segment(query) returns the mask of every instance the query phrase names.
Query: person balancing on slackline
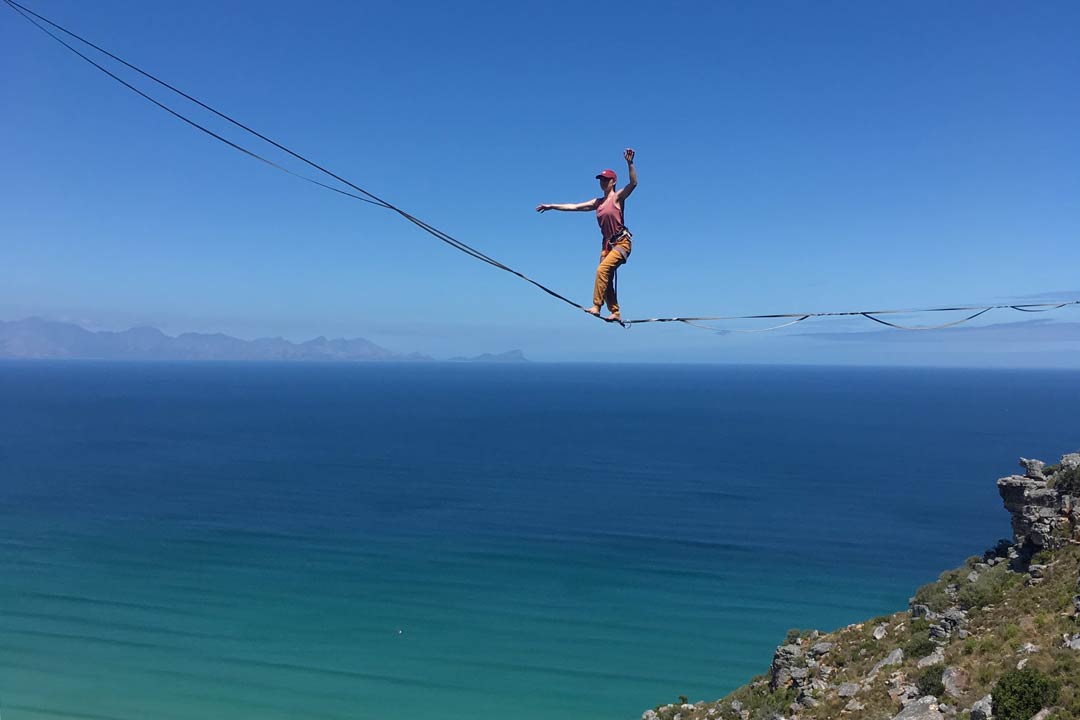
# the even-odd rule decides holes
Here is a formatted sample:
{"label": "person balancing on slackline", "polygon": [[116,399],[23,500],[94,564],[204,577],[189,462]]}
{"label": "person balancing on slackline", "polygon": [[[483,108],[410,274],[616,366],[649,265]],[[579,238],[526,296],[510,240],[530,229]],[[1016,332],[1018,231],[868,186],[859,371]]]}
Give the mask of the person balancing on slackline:
{"label": "person balancing on slackline", "polygon": [[603,243],[600,262],[596,272],[592,307],[585,310],[591,314],[600,316],[602,304],[606,303],[611,314],[604,320],[622,323],[616,291],[616,272],[619,266],[625,263],[631,253],[631,234],[624,224],[625,201],[637,186],[637,178],[634,162],[635,153],[633,149],[626,149],[623,154],[628,166],[629,182],[620,190],[616,190],[617,178],[615,171],[607,168],[597,175],[602,193],[602,197],[575,204],[540,204],[536,209],[540,214],[548,210],[571,211],[596,211],[597,220],[603,237]]}

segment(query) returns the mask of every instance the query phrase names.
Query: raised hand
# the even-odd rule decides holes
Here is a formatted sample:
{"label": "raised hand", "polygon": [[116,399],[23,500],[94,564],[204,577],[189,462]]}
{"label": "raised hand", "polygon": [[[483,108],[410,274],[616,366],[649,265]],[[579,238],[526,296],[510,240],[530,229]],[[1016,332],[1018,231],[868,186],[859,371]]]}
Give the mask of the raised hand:
{"label": "raised hand", "polygon": [[631,148],[627,148],[624,152],[624,157],[628,165],[633,164],[635,155],[635,151]]}

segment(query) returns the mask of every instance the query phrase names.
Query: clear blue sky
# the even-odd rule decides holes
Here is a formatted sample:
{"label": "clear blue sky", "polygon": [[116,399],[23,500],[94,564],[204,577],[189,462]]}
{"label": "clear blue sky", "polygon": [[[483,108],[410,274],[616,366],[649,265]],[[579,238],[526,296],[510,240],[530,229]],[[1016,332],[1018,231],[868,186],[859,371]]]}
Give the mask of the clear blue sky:
{"label": "clear blue sky", "polygon": [[[26,4],[582,303],[588,301],[600,238],[594,218],[588,213],[534,213],[539,202],[575,202],[594,197],[597,171],[611,166],[625,176],[622,148],[636,147],[641,184],[626,209],[636,246],[619,284],[626,316],[816,311],[994,302],[1039,295],[1080,299],[1080,48],[1080,3],[1022,3],[609,3],[96,2],[25,0]],[[208,139],[112,82],[1,5],[0,320],[39,315],[111,330],[148,322],[168,332],[220,331],[244,337],[363,336],[397,350],[446,355],[521,348],[535,359],[1080,365],[1080,309],[1058,311],[1049,326],[1003,325],[1032,319],[1012,312],[986,316],[991,329],[898,340],[887,333],[837,338],[838,333],[878,331],[869,321],[817,321],[766,336],[718,336],[689,328],[646,326],[624,331],[592,321],[517,279],[456,253],[388,212],[337,196],[266,168]]]}

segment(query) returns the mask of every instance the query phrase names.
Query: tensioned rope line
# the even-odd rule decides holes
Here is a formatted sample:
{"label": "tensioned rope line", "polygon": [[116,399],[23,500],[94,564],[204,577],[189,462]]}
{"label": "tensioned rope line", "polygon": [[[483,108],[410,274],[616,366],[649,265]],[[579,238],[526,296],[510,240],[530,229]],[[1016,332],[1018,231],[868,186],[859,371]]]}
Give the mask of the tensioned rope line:
{"label": "tensioned rope line", "polygon": [[[338,193],[366,202],[394,210],[419,226],[460,250],[490,264],[501,266],[498,262],[408,214],[323,168],[200,101],[116,56],[104,49],[12,0],[4,0],[7,4],[44,32],[89,63],[154,104],[218,140],[241,152],[294,176]],[[367,199],[295,173],[220,136],[134,87],[71,46],[26,15],[27,12],[85,44],[122,63],[176,93],[228,120],[244,130],[281,148],[323,172],[372,198]]]}
{"label": "tensioned rope line", "polygon": [[[36,23],[33,19],[22,15],[29,21],[34,24],[83,59],[142,97],[178,118],[203,132],[252,158],[260,161],[274,168],[300,179],[371,204],[380,205],[382,203],[375,202],[294,172],[221,136],[162,103],[130,84]],[[13,8],[17,12],[22,13],[19,8]],[[4,0],[10,5],[15,5],[8,0]]]}
{"label": "tensioned rope line", "polygon": [[[289,175],[342,195],[393,211],[446,244],[474,258],[519,277],[554,297],[576,308],[584,310],[583,306],[407,212],[248,126],[75,33],[13,0],[3,0],[11,9],[79,57],[124,86],[168,113],[237,151]],[[1042,312],[1080,303],[1080,300],[1067,302],[1014,305],[972,306],[910,310],[891,310],[727,316],[650,318],[618,321],[625,328],[635,324],[676,322],[709,330],[718,330],[698,323],[712,321],[767,319],[787,319],[783,324],[759,329],[727,329],[726,332],[759,333],[787,327],[815,317],[861,316],[887,326],[904,330],[931,330],[955,326],[966,322],[994,309],[1008,308],[1025,312]],[[222,136],[137,88],[86,55],[41,24],[38,20],[58,30],[228,122],[356,191],[350,192],[293,171]],[[906,326],[880,319],[876,315],[955,311],[977,311],[962,319],[934,326]]]}
{"label": "tensioned rope line", "polygon": [[[764,332],[790,326],[804,321],[810,318],[823,317],[861,316],[878,323],[902,330],[936,330],[959,325],[995,309],[1009,309],[1032,313],[1044,312],[1072,305],[1080,305],[1080,300],[1060,302],[992,305],[988,306],[962,306],[908,309],[897,309],[833,312],[787,313],[731,316],[647,318],[623,321],[627,325],[650,323],[671,323],[676,322],[712,330],[720,329],[697,324],[703,322],[769,319],[789,319],[789,321],[772,327],[751,330],[723,329],[724,332],[742,332],[747,333]],[[962,319],[934,326],[906,326],[884,320],[875,316],[895,314],[913,314],[935,312],[958,312],[956,311],[974,312]]]}
{"label": "tensioned rope line", "polygon": [[[146,99],[182,120],[239,151],[294,176],[333,191],[368,203],[395,210],[430,232],[441,232],[416,218],[404,213],[390,204],[258,132],[151,74],[135,66],[105,49],[12,0],[5,0],[5,2],[44,32],[89,63]],[[251,134],[277,147],[332,177],[372,198],[368,199],[295,173],[218,135],[132,86],[34,21],[27,14],[39,19],[181,96],[197,104]],[[498,264],[487,256],[461,243],[459,249],[485,262]],[[446,235],[445,240],[451,244],[458,242]]]}
{"label": "tensioned rope line", "polygon": [[[156,77],[45,17],[12,0],[3,0],[11,9],[88,63],[158,107],[238,151],[286,173],[337,193],[392,210],[438,239],[470,256],[525,280],[552,296],[582,311],[584,307],[533,279],[474,248],[299,154]],[[175,93],[193,102],[251,134],[267,142],[366,196],[362,197],[296,173],[219,135],[135,87],[78,50],[35,20],[35,18],[78,40]]]}

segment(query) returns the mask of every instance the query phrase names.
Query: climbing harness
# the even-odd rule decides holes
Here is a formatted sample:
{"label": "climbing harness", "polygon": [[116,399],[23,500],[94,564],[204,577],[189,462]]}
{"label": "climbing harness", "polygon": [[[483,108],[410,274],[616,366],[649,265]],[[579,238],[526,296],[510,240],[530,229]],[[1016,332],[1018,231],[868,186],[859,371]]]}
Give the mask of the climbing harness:
{"label": "climbing harness", "polygon": [[624,226],[621,230],[609,238],[605,239],[603,243],[603,254],[606,255],[613,250],[617,252],[623,257],[624,261],[628,258],[628,253],[624,248],[617,246],[617,243],[624,238],[628,240],[632,239],[632,233]]}

